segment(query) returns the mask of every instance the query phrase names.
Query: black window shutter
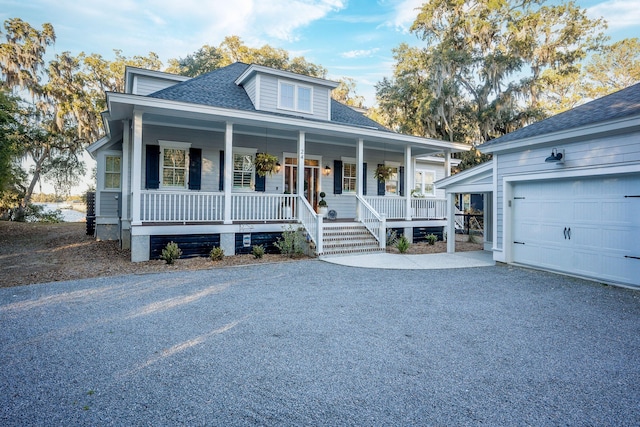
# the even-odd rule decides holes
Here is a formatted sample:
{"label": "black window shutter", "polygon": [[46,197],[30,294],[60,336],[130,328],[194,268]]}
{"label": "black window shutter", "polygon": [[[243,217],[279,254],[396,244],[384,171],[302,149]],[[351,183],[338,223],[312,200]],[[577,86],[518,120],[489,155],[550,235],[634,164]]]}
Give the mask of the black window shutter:
{"label": "black window shutter", "polygon": [[201,190],[201,180],[202,150],[195,148],[190,148],[189,153],[189,190]]}
{"label": "black window shutter", "polygon": [[224,191],[224,174],[225,164],[224,158],[225,160],[225,154],[224,150],[220,150],[219,167],[219,191]]}
{"label": "black window shutter", "polygon": [[400,166],[399,169],[399,187],[400,196],[404,196],[405,194],[405,170],[404,166]]}
{"label": "black window shutter", "polygon": [[266,188],[266,176],[260,176],[256,171],[255,173],[255,191],[260,192],[265,192]]}
{"label": "black window shutter", "polygon": [[[377,195],[380,196],[384,196],[385,194],[385,181],[382,181],[378,180],[377,191]],[[382,164],[378,164],[378,167],[383,166],[385,166]]]}
{"label": "black window shutter", "polygon": [[160,147],[156,145],[146,145],[146,166],[145,189],[158,189],[160,181],[159,179],[160,157]]}
{"label": "black window shutter", "polygon": [[343,162],[339,160],[334,160],[334,194],[342,194],[343,184],[342,185],[343,173]]}
{"label": "black window shutter", "polygon": [[362,176],[362,195],[367,195],[367,163],[363,163]]}

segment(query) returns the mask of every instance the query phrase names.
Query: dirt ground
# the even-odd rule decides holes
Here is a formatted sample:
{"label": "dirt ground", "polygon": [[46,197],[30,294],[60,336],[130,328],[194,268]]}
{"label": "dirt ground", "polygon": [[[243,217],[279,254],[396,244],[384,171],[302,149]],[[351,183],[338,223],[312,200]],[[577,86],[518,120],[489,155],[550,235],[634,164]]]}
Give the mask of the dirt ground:
{"label": "dirt ground", "polygon": [[[0,287],[5,287],[97,277],[140,273],[207,269],[260,263],[283,262],[293,262],[297,261],[280,255],[266,254],[259,260],[250,255],[225,256],[223,260],[214,262],[205,257],[178,260],[172,265],[167,265],[162,259],[137,263],[130,262],[130,251],[118,249],[118,243],[114,241],[97,241],[85,233],[85,223],[65,223],[53,224],[0,221]],[[412,254],[446,252],[446,243],[438,242],[432,246],[422,243],[412,244],[407,253]],[[456,251],[480,250],[483,245],[466,242],[466,236],[457,236]],[[398,253],[397,249],[390,247],[389,252]]]}

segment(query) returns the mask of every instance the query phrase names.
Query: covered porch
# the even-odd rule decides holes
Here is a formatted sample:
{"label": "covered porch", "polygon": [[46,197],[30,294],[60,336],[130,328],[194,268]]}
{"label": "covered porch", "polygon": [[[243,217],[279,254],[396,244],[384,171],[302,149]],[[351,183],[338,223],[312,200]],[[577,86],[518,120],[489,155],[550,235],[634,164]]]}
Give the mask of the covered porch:
{"label": "covered porch", "polygon": [[[468,150],[468,146],[372,129],[243,111],[231,113],[213,108],[173,105],[166,111],[157,106],[135,108],[117,94],[110,96],[111,134],[106,143],[122,153],[122,187],[113,209],[117,214],[107,218],[105,209],[112,201],[114,193],[102,192],[97,204],[102,204],[100,221],[118,226],[123,245],[131,247],[133,260],[145,260],[150,236],[206,233],[233,234],[247,229],[277,231],[294,223],[303,226],[316,254],[323,254],[324,223],[331,220],[324,214],[317,214],[320,200],[327,202],[330,219],[360,223],[376,240],[379,248],[384,249],[388,226],[408,227],[413,223],[423,226],[430,221],[444,222],[446,215],[446,199],[434,193],[428,197],[412,197],[416,157],[441,156],[445,175],[449,174],[452,153]],[[278,158],[278,168],[264,176],[259,176],[252,163],[256,153],[269,153]],[[393,170],[388,180],[380,182],[374,178],[374,170],[382,164]],[[184,153],[177,168],[165,166],[168,151]],[[150,176],[155,167],[148,147],[157,147],[159,162],[155,187]],[[183,115],[175,114],[178,108],[187,108]],[[176,180],[176,170],[181,174]]]}

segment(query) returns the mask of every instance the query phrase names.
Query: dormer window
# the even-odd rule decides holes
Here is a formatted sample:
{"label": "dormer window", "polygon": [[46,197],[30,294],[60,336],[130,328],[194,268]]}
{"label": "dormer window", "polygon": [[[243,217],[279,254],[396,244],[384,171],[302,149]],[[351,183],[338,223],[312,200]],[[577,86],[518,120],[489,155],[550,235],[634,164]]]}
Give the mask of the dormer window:
{"label": "dormer window", "polygon": [[284,81],[279,81],[279,89],[278,108],[283,109],[297,111],[307,113],[312,113],[312,87]]}

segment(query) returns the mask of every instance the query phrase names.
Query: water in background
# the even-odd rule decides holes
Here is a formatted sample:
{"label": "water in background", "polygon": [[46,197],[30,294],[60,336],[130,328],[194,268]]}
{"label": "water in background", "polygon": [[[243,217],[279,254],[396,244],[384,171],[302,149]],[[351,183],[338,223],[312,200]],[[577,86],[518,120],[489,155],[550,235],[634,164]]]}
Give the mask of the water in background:
{"label": "water in background", "polygon": [[[35,203],[38,205],[44,206],[44,211],[54,211],[59,208],[62,213],[64,222],[81,222],[85,221],[86,217],[86,213],[78,211],[73,209],[69,209],[69,203]],[[84,204],[79,207],[84,208]]]}

